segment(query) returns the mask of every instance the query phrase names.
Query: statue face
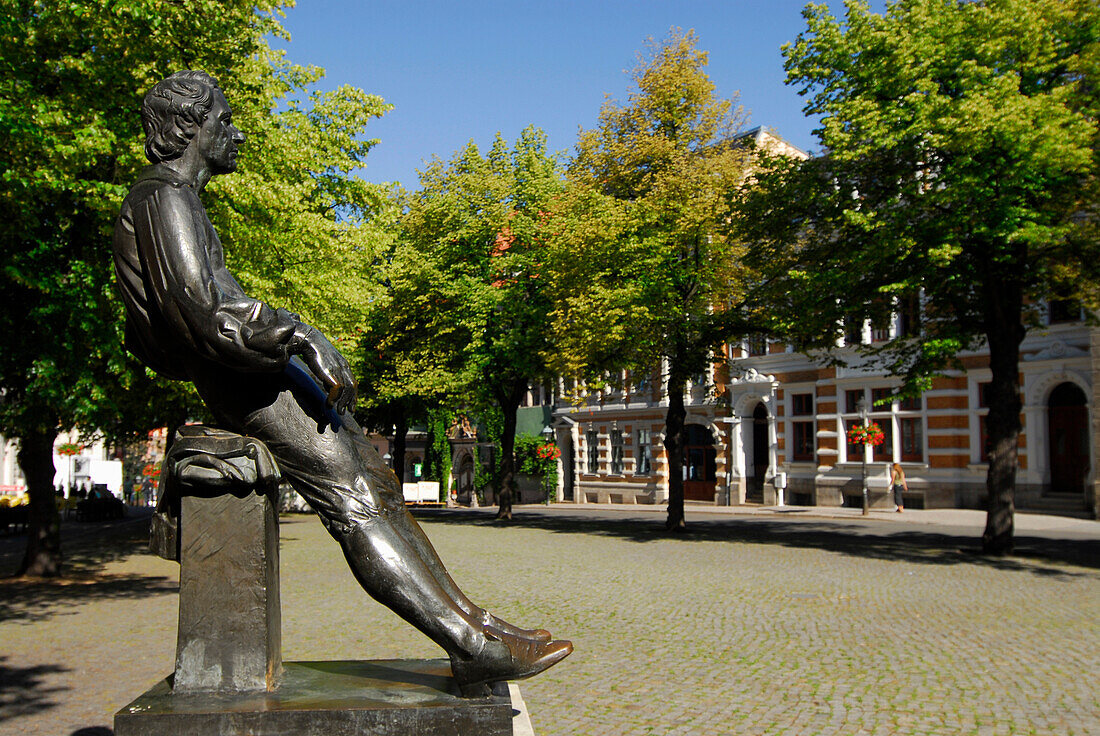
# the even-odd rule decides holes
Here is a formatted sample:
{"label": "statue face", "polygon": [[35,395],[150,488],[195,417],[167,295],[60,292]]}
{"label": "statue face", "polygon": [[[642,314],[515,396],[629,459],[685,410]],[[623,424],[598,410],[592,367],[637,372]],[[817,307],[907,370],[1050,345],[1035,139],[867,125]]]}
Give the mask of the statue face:
{"label": "statue face", "polygon": [[237,167],[237,153],[238,145],[244,142],[246,136],[231,123],[231,110],[222,92],[216,88],[213,93],[213,104],[204,122],[191,143],[196,147],[199,154],[207,164],[212,174],[221,174],[233,172]]}

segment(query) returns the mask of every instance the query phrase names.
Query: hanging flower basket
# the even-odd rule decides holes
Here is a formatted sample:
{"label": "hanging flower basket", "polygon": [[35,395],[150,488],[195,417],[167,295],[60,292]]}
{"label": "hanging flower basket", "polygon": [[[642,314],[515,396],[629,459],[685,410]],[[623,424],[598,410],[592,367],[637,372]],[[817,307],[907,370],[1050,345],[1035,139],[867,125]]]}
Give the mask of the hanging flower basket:
{"label": "hanging flower basket", "polygon": [[63,443],[58,446],[56,451],[58,455],[69,456],[74,456],[78,454],[83,450],[83,446],[77,443],[73,443]]}
{"label": "hanging flower basket", "polygon": [[556,445],[548,444],[537,448],[536,453],[539,458],[543,459],[558,460],[561,456],[561,451]]}
{"label": "hanging flower basket", "polygon": [[880,445],[884,442],[885,436],[883,431],[880,426],[875,423],[870,423],[866,425],[858,425],[849,429],[847,433],[848,442],[852,444],[876,446]]}
{"label": "hanging flower basket", "polygon": [[161,468],[159,464],[150,463],[143,467],[142,474],[148,478],[158,478],[161,474]]}

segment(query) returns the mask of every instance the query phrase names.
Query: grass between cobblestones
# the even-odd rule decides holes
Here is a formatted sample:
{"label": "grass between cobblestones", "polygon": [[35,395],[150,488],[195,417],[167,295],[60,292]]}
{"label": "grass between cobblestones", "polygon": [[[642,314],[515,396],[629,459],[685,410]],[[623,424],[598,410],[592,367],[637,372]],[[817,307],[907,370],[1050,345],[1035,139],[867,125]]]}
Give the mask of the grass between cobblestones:
{"label": "grass between cobblestones", "polygon": [[[1083,736],[1100,732],[1100,703],[1095,678],[1100,660],[1100,629],[1094,620],[1100,595],[1100,561],[1083,557],[1095,548],[1048,542],[1037,554],[992,561],[960,551],[958,538],[897,528],[856,534],[843,525],[745,519],[695,524],[691,533],[671,538],[655,531],[658,520],[547,518],[521,511],[518,523],[498,526],[486,513],[436,512],[421,515],[421,522],[458,582],[475,600],[516,624],[545,626],[577,646],[572,657],[522,686],[537,736],[564,734],[839,734],[1042,734]],[[173,657],[178,567],[142,552],[139,531],[123,529],[107,543],[70,553],[79,575],[65,583],[0,581],[0,734],[108,735],[112,713],[167,673]],[[438,657],[442,651],[358,589],[337,547],[312,516],[283,518],[282,567],[284,656],[285,660]],[[0,554],[0,571],[12,563]]]}

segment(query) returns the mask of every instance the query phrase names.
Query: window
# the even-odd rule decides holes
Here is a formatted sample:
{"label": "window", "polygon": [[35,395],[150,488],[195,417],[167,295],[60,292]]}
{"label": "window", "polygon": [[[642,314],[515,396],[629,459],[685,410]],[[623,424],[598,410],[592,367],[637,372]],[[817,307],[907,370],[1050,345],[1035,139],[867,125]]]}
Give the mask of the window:
{"label": "window", "polygon": [[746,337],[747,351],[749,356],[761,356],[767,354],[768,344],[767,336],[763,334],[753,334]]}
{"label": "window", "polygon": [[888,388],[875,388],[871,390],[872,396],[872,405],[869,409],[873,412],[887,412],[891,411],[892,397],[893,391]]}
{"label": "window", "polygon": [[612,430],[610,434],[610,475],[623,475],[623,470],[624,442],[622,432],[617,430]]}
{"label": "window", "polygon": [[923,445],[922,422],[921,418],[901,418],[899,422],[899,427],[901,443],[901,461],[906,462],[921,462],[923,458]]}
{"label": "window", "polygon": [[796,461],[812,461],[814,458],[814,451],[813,422],[793,422],[793,436],[792,459]]}
{"label": "window", "polygon": [[910,294],[899,299],[898,313],[898,337],[910,337],[917,336],[920,332],[921,323],[920,304],[919,296],[915,294]]}
{"label": "window", "polygon": [[1053,324],[1077,321],[1081,319],[1081,304],[1075,300],[1061,299],[1053,299],[1048,302],[1048,317],[1049,324]]}
{"label": "window", "polygon": [[889,330],[889,323],[891,315],[887,315],[877,317],[872,320],[871,330],[872,342],[882,342],[890,339]]}
{"label": "window", "polygon": [[[812,419],[808,421],[792,421],[792,459],[796,461],[813,461],[815,449],[814,432],[814,423]],[[804,393],[800,394],[792,394],[792,416],[807,416],[812,417],[814,412],[812,393]]]}
{"label": "window", "polygon": [[636,457],[634,475],[648,475],[652,472],[651,435],[650,430],[638,430],[636,434],[635,459]]}
{"label": "window", "polygon": [[[920,462],[924,460],[923,453],[923,419],[919,416],[903,415],[898,417],[898,427],[900,439],[900,458],[902,462]],[[922,399],[919,395],[915,397],[908,397],[898,400],[898,412],[910,413],[920,411],[922,407]]]}
{"label": "window", "polygon": [[846,345],[858,345],[862,343],[863,339],[863,327],[864,323],[862,319],[850,316],[844,317],[844,340]]}
{"label": "window", "polygon": [[989,404],[989,394],[991,383],[989,382],[983,382],[978,384],[978,408],[988,408]]}
{"label": "window", "polygon": [[528,389],[524,396],[522,403],[523,406],[539,406],[549,402],[544,402],[544,397],[550,397],[550,391],[548,387],[545,388],[538,384],[528,385]]}
{"label": "window", "polygon": [[856,390],[849,390],[845,391],[845,412],[852,414],[858,413],[859,409],[859,401],[863,398],[864,394],[863,389],[858,389]]}
{"label": "window", "polygon": [[979,462],[988,462],[990,453],[990,442],[987,429],[987,415],[984,414],[977,417],[979,433]]}
{"label": "window", "polygon": [[885,417],[872,420],[882,429],[884,435],[884,439],[882,443],[873,447],[873,451],[872,456],[874,461],[893,462],[892,421],[892,417]]}
{"label": "window", "polygon": [[[865,458],[864,448],[861,443],[846,442],[847,461],[862,462]],[[843,420],[846,439],[849,431],[855,427],[861,425],[861,420],[857,418]]]}
{"label": "window", "polygon": [[598,432],[594,430],[589,430],[586,434],[587,458],[587,472],[591,475],[598,475],[599,471],[599,460],[598,456],[599,448]]}
{"label": "window", "polygon": [[922,400],[920,395],[916,397],[907,397],[899,401],[899,411],[920,411],[922,407]]}

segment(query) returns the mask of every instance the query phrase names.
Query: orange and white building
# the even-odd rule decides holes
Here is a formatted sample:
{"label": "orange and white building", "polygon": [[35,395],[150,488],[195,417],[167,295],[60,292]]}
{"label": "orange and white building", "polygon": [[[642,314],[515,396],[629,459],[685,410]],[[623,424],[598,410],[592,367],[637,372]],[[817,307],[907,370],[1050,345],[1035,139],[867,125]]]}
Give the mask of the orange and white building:
{"label": "orange and white building", "polygon": [[[895,462],[904,467],[910,491],[904,503],[913,508],[980,508],[986,496],[985,387],[991,378],[986,351],[959,354],[963,368],[936,379],[930,389],[917,399],[888,400],[901,382],[873,363],[861,360],[855,345],[889,341],[916,327],[915,302],[900,310],[887,325],[852,325],[839,348],[848,366],[829,366],[759,335],[725,347],[724,359],[689,384],[685,398],[688,433],[684,472],[685,500],[717,504],[862,505],[862,484],[866,463],[872,507],[892,508],[888,467]],[[1099,516],[1097,462],[1100,452],[1100,329],[1088,327],[1080,311],[1060,303],[1042,306],[1042,327],[1031,329],[1021,347],[1019,383],[1022,405],[1016,504],[1021,509]],[[581,395],[581,403],[555,398],[551,424],[561,453],[558,498],[583,503],[665,503],[668,497],[668,470],[663,442],[668,390],[656,371],[647,379],[622,375],[616,387]],[[847,429],[861,422],[861,399],[869,408],[869,419],[884,429],[885,441],[874,449],[847,443]],[[796,158],[807,155],[764,127],[744,134],[759,147]],[[556,397],[575,395],[575,386],[559,384]]]}
{"label": "orange and white building", "polygon": [[[684,474],[686,500],[715,504],[860,505],[865,458],[873,508],[893,508],[888,486],[888,466],[896,461],[905,469],[909,490],[905,504],[912,508],[981,508],[986,495],[985,388],[990,379],[987,353],[979,351],[959,355],[963,369],[950,372],[916,400],[888,400],[901,382],[870,363],[860,364],[852,347],[849,367],[825,366],[779,342],[754,337],[726,347],[728,361],[690,383],[686,394],[688,437]],[[1087,326],[1080,315],[1046,314],[1044,327],[1032,328],[1022,345],[1019,382],[1023,408],[1015,505],[1023,510],[1096,515],[1100,421],[1096,409],[1100,394],[1100,329]],[[558,498],[583,503],[665,503],[668,496],[668,475],[663,440],[667,388],[655,379],[634,381],[623,375],[622,386],[584,395],[580,404],[556,400],[551,423],[562,454]],[[860,398],[870,405],[870,419],[883,428],[886,438],[881,446],[866,449],[846,442],[846,429],[861,422]],[[848,336],[851,341],[892,340],[906,325],[899,314],[889,326]],[[569,395],[564,381],[557,394]]]}

